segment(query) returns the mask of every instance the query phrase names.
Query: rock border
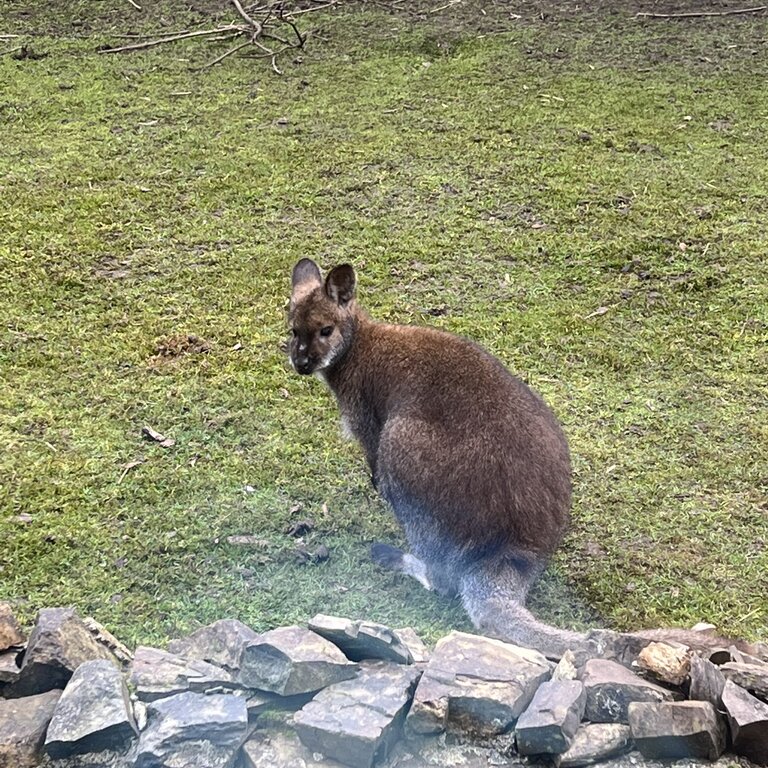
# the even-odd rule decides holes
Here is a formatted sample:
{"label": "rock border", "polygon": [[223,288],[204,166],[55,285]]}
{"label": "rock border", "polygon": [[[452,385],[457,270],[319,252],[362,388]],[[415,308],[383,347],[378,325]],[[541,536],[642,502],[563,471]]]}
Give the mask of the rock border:
{"label": "rock border", "polygon": [[542,760],[559,768],[570,768],[626,758],[637,767],[650,760],[688,758],[687,765],[707,765],[727,754],[768,766],[768,663],[726,648],[706,658],[678,645],[651,643],[629,667],[604,659],[577,660],[569,653],[556,665],[538,652],[477,635],[451,631],[430,652],[412,629],[392,629],[374,622],[317,615],[304,626],[282,627],[260,634],[235,619],[223,619],[169,644],[168,650],[141,646],[132,652],[92,619],[81,619],[72,608],[41,609],[27,640],[8,603],[0,603],[5,648],[0,648],[0,768],[173,768],[184,765],[212,768],[271,768],[280,766],[422,768],[444,764],[520,766],[522,760]]}

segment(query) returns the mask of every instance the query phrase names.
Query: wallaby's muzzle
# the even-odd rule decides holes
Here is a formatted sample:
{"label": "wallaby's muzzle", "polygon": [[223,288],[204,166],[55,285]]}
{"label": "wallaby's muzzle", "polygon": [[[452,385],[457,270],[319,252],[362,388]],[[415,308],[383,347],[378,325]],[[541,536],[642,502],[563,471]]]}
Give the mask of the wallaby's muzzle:
{"label": "wallaby's muzzle", "polygon": [[297,372],[302,375],[307,375],[312,373],[313,367],[309,359],[310,358],[298,358],[294,363],[294,367]]}

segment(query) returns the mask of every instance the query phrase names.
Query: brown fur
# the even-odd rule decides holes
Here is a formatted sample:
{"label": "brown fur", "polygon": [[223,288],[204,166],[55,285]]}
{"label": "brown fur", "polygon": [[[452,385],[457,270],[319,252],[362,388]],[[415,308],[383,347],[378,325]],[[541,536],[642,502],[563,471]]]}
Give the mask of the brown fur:
{"label": "brown fur", "polygon": [[[355,302],[355,272],[348,264],[334,268],[323,282],[318,266],[304,258],[294,267],[289,318],[291,328],[290,359],[298,373],[319,375],[335,395],[345,424],[364,448],[375,486],[392,507],[412,550],[409,555],[386,545],[374,545],[373,556],[380,563],[403,571],[444,594],[459,594],[473,622],[482,631],[520,644],[533,646],[556,658],[567,648],[619,656],[629,646],[622,640],[621,651],[611,651],[619,635],[603,632],[587,636],[539,623],[524,606],[527,591],[559,544],[568,524],[571,494],[569,454],[566,439],[553,414],[538,395],[511,374],[496,359],[472,342],[435,329],[374,323]],[[716,641],[697,633],[687,633],[688,640],[714,646]],[[633,646],[644,641],[633,635]]]}

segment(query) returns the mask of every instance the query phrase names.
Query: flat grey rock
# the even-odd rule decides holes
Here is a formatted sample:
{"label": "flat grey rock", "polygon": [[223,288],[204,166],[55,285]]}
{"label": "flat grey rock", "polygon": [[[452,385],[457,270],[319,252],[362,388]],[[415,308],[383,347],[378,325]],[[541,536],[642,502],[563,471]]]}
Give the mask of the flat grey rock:
{"label": "flat grey rock", "polygon": [[628,707],[629,723],[635,746],[644,756],[652,758],[671,759],[691,757],[715,761],[725,749],[726,735],[724,722],[711,703],[703,701],[679,701],[675,702],[631,702]]}
{"label": "flat grey rock", "polygon": [[248,719],[244,697],[226,694],[204,694],[185,692],[148,704],[148,725],[141,734],[137,749],[135,768],[232,768],[238,750],[247,737]]}
{"label": "flat grey rock", "polygon": [[690,660],[689,683],[689,691],[688,695],[691,700],[709,701],[717,710],[722,706],[721,697],[725,682],[725,678],[717,665],[693,653]]}
{"label": "flat grey rock", "polygon": [[567,751],[555,758],[555,763],[558,768],[577,768],[600,762],[629,750],[632,745],[631,731],[628,725],[616,723],[583,723],[576,732]]}
{"label": "flat grey rock", "polygon": [[61,690],[51,690],[43,693],[21,698],[7,699],[0,699],[0,768],[33,768],[37,766],[46,731],[61,693]]}
{"label": "flat grey rock", "polygon": [[116,660],[113,654],[104,646],[95,640],[75,611],[70,608],[51,608],[39,610],[36,623],[29,640],[18,680],[13,684],[10,696],[26,696],[65,686],[78,666],[84,662],[96,659]]}
{"label": "flat grey rock", "polygon": [[232,619],[224,619],[203,627],[185,638],[171,641],[168,646],[168,652],[187,658],[202,660],[223,667],[231,672],[236,672],[239,668],[243,647],[249,642],[255,640],[260,636],[257,632],[238,620]]}
{"label": "flat grey rock", "polygon": [[359,674],[355,679],[341,682],[324,689],[294,715],[294,725],[301,741],[313,752],[317,752],[356,768],[370,768],[376,760],[386,755],[401,732],[401,727],[416,684],[422,673],[417,669],[391,662],[362,662]]}
{"label": "flat grey rock", "polygon": [[373,622],[356,620],[318,614],[307,623],[310,629],[338,646],[349,660],[358,661],[369,659],[380,659],[405,664],[414,663],[414,658],[407,643],[396,631],[384,625]]}
{"label": "flat grey rock", "polygon": [[358,671],[358,665],[348,660],[336,645],[308,629],[296,625],[266,632],[247,644],[243,649],[239,679],[243,686],[288,696],[316,691],[355,676]]}
{"label": "flat grey rock", "polygon": [[58,758],[72,755],[118,748],[138,733],[133,716],[126,685],[121,672],[113,663],[105,660],[93,660],[82,664],[77,668],[60,698],[47,732],[44,749],[53,757]]}
{"label": "flat grey rock", "polygon": [[528,707],[521,715],[516,724],[515,730],[518,752],[527,755],[554,755],[566,752],[580,724],[585,708],[586,696],[582,682],[577,680],[551,680],[541,684]]}
{"label": "flat grey rock", "polygon": [[768,705],[753,696],[730,680],[725,683],[722,694],[722,703],[729,724],[733,751],[761,765],[768,765]]}
{"label": "flat grey rock", "polygon": [[639,677],[617,662],[601,659],[590,659],[583,667],[580,678],[584,684],[587,697],[585,713],[585,719],[598,723],[613,722],[628,723],[628,707],[631,702],[652,702],[671,701],[680,696],[667,689]]}
{"label": "flat grey rock", "polygon": [[243,768],[342,768],[344,764],[326,757],[318,753],[314,753],[301,743],[298,737],[294,732],[271,729],[257,730],[242,747],[242,762]]}
{"label": "flat grey rock", "polygon": [[404,645],[406,645],[410,653],[414,663],[418,664],[428,662],[430,655],[430,651],[424,642],[412,627],[401,627],[393,630]]}
{"label": "flat grey rock", "polygon": [[187,659],[162,650],[146,646],[139,646],[136,650],[130,668],[130,683],[135,687],[138,698],[143,701],[151,701],[186,691],[200,692],[234,687],[234,682],[231,674],[221,667],[196,659]]}
{"label": "flat grey rock", "polygon": [[578,669],[576,665],[576,659],[575,655],[571,650],[567,650],[557,663],[552,674],[552,680],[574,680],[578,679]]}
{"label": "flat grey rock", "polygon": [[438,736],[424,737],[412,737],[405,741],[399,742],[394,748],[390,757],[382,766],[388,768],[495,768],[499,767],[510,768],[521,768],[525,765],[515,753],[511,740],[507,737],[498,737],[494,739],[494,745],[468,743],[462,739],[457,740],[444,732]]}
{"label": "flat grey rock", "polygon": [[742,662],[727,662],[718,668],[725,678],[745,689],[764,702],[768,701],[768,665]]}
{"label": "flat grey rock", "polygon": [[436,734],[446,730],[468,734],[493,735],[508,731],[520,715],[529,705],[538,686],[550,677],[552,666],[541,653],[493,639],[459,632],[452,632],[438,642],[416,690],[414,701],[406,721],[407,730],[413,734]]}

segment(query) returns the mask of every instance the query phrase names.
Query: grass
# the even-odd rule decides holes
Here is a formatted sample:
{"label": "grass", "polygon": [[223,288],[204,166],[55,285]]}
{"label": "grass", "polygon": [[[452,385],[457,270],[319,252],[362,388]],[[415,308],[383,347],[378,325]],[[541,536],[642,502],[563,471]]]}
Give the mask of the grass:
{"label": "grass", "polygon": [[[753,638],[768,636],[768,391],[768,291],[764,264],[768,241],[768,92],[765,88],[765,17],[651,24],[623,12],[554,13],[544,23],[531,13],[500,35],[448,17],[420,23],[368,10],[342,13],[324,20],[325,36],[278,78],[260,61],[234,57],[213,70],[194,70],[211,52],[194,43],[120,56],[97,55],[124,18],[72,2],[52,21],[8,9],[4,32],[43,30],[32,44],[51,55],[36,61],[0,56],[0,113],[4,126],[0,170],[0,592],[28,622],[39,607],[69,603],[98,619],[128,643],[160,643],[218,618],[237,617],[258,629],[305,620],[318,611],[414,626],[432,641],[451,628],[470,628],[459,606],[372,567],[366,553],[371,540],[399,541],[399,530],[371,489],[359,450],[339,438],[335,405],[320,383],[291,375],[281,350],[290,268],[305,255],[327,266],[349,259],[359,270],[362,301],[377,318],[438,325],[480,341],[542,393],[567,427],[576,469],[573,532],[532,602],[541,617],[567,625],[596,620],[619,628],[712,622],[728,633]],[[306,546],[328,545],[328,562],[300,565],[286,528],[305,517],[315,521]],[[163,14],[184,26],[186,12],[167,3],[136,24],[152,28]],[[141,437],[146,424],[176,439],[169,449]],[[232,546],[227,536],[256,535],[258,545]]]}

